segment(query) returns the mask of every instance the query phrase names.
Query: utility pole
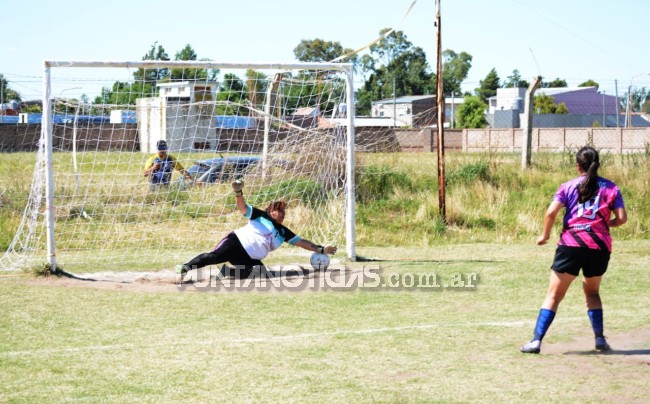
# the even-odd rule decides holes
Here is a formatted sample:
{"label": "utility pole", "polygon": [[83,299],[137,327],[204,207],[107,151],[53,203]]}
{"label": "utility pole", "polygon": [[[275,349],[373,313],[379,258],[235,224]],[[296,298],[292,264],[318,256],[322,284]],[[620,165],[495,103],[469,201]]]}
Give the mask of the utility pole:
{"label": "utility pole", "polygon": [[626,111],[626,117],[625,126],[628,127],[634,126],[632,124],[632,111],[633,113],[632,104],[633,99],[632,94],[633,80],[638,77],[640,77],[646,75],[650,75],[650,71],[649,73],[643,73],[635,75],[631,77],[629,86],[628,87],[628,99]]}
{"label": "utility pole", "polygon": [[605,127],[607,126],[606,123],[606,117],[605,100],[605,91],[603,91],[602,96],[603,117],[603,125],[601,126]]}
{"label": "utility pole", "polygon": [[396,77],[393,77],[393,128],[397,127],[396,126]]}
{"label": "utility pole", "polygon": [[630,127],[631,125],[631,114],[632,110],[631,105],[632,101],[631,88],[632,88],[631,83],[628,87],[628,93],[626,111],[625,123],[625,127]]}
{"label": "utility pole", "polygon": [[453,129],[455,128],[455,121],[454,123],[455,115],[454,109],[455,105],[455,93],[456,92],[452,91],[451,96],[451,111],[450,124],[450,128]]}
{"label": "utility pole", "polygon": [[621,125],[619,123],[620,115],[620,104],[619,100],[618,91],[617,80],[615,80],[615,99],[616,105],[615,103],[616,109],[616,126],[617,128]]}
{"label": "utility pole", "polygon": [[444,121],[445,101],[443,93],[441,42],[441,23],[440,4],[441,0],[436,0],[436,17],[437,39],[437,71],[436,75],[437,83],[436,99],[437,107],[437,145],[438,167],[439,210],[443,223],[447,224],[446,213],[445,176],[444,149]]}
{"label": "utility pole", "polygon": [[536,90],[540,85],[542,80],[542,76],[537,76],[530,84],[525,95],[524,118],[524,124],[522,136],[522,157],[521,166],[522,170],[526,170],[531,164],[532,140],[532,131],[533,115],[532,111],[534,94]]}

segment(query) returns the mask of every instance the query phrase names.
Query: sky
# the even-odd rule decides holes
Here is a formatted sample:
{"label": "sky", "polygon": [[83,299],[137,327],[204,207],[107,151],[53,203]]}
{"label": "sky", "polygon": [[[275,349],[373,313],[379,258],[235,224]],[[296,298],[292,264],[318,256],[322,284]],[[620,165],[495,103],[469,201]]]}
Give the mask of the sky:
{"label": "sky", "polygon": [[[320,39],[340,42],[343,47],[359,49],[374,41],[382,28],[395,28],[402,31],[413,45],[422,48],[427,56],[431,70],[436,72],[436,0],[328,0],[316,2],[292,0],[115,0],[105,1],[83,0],[36,0],[26,3],[14,0],[0,0],[0,12],[3,32],[0,36],[0,72],[9,82],[9,87],[19,92],[23,100],[42,98],[43,61],[140,61],[155,42],[163,46],[171,58],[189,43],[199,57],[222,62],[245,63],[296,63],[293,49],[304,39]],[[646,45],[650,28],[647,19],[650,14],[650,0],[621,0],[617,2],[601,0],[439,0],[441,13],[441,47],[458,53],[465,52],[472,56],[472,66],[462,86],[464,91],[473,91],[494,67],[502,82],[516,69],[527,82],[540,74],[546,82],[559,77],[574,87],[590,79],[596,81],[606,94],[622,96],[629,88],[650,87],[650,54]],[[73,97],[77,89],[74,83],[56,83],[52,93]]]}

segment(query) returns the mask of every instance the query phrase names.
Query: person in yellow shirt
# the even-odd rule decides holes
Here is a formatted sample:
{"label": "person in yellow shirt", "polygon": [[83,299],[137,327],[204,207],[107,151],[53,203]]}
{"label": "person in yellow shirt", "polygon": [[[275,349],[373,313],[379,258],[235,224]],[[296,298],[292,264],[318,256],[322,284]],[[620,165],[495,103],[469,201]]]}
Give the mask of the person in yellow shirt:
{"label": "person in yellow shirt", "polygon": [[151,190],[155,190],[161,186],[167,186],[170,184],[172,175],[174,169],[178,170],[183,176],[189,180],[193,180],[190,175],[176,158],[167,152],[168,148],[167,144],[165,140],[161,140],[157,142],[157,153],[149,158],[145,164],[144,172],[144,176],[149,179]]}

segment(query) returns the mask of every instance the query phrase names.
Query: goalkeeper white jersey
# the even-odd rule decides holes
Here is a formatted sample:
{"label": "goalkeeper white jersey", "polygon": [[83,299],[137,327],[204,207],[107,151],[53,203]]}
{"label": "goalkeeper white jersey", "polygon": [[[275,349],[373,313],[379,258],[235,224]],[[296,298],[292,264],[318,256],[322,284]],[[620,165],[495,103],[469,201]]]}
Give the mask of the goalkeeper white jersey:
{"label": "goalkeeper white jersey", "polygon": [[298,242],[301,238],[286,227],[274,221],[268,213],[247,204],[247,211],[245,215],[249,220],[247,225],[234,231],[250,258],[260,260],[266,257],[272,251],[276,250],[285,241],[291,244]]}

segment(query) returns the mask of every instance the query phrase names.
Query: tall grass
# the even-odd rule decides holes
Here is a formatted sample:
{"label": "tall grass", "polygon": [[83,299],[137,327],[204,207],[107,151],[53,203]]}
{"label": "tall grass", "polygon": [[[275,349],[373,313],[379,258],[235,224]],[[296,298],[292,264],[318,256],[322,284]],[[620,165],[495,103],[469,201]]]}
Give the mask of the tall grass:
{"label": "tall grass", "polygon": [[36,157],[36,153],[13,153],[11,154],[0,154],[0,252],[4,252],[8,247],[21,221],[28,199]]}
{"label": "tall grass", "polygon": [[[522,241],[535,238],[540,231],[543,214],[559,184],[576,176],[575,151],[552,154],[538,153],[533,155],[533,163],[529,170],[521,171],[519,154],[475,153],[447,153],[445,157],[446,191],[445,198],[446,224],[441,217],[438,183],[438,162],[434,153],[358,153],[356,181],[357,244],[361,246],[380,246],[403,245],[423,246],[445,243]],[[101,236],[101,242],[116,245],[128,242],[128,236],[118,234],[121,224],[142,223],[136,230],[147,232],[146,223],[156,226],[155,215],[170,217],[190,227],[198,225],[207,219],[218,220],[221,213],[206,208],[205,201],[216,197],[215,187],[227,187],[227,184],[217,184],[199,192],[188,193],[178,188],[164,194],[150,194],[141,185],[117,192],[110,198],[85,199],[85,206],[77,206],[71,200],[57,226],[64,230],[68,226],[79,226],[82,222],[76,219],[84,210],[93,216],[108,210],[119,220]],[[601,153],[602,164],[600,174],[616,182],[622,189],[629,216],[629,224],[614,230],[617,239],[647,239],[650,233],[650,204],[646,204],[650,191],[650,152],[636,154],[616,155]],[[33,153],[2,154],[0,161],[0,249],[6,250],[19,224],[27,201],[35,158]],[[283,193],[282,189],[292,187],[310,194],[329,192],[312,181],[283,182],[266,193],[249,195],[253,204],[269,198],[268,194]],[[141,155],[135,154],[129,158],[115,160],[107,157],[107,164],[123,164],[124,175],[139,176]],[[329,209],[329,207],[312,203],[294,210],[296,221],[313,209]],[[57,187],[74,187],[74,178],[57,179]],[[153,205],[156,209],[139,210],[132,207],[139,203]],[[190,161],[199,157],[193,155],[184,157]],[[122,206],[126,197],[129,209]],[[223,205],[233,202],[224,198]],[[183,224],[176,229],[182,233]]]}
{"label": "tall grass", "polygon": [[[543,216],[553,195],[561,183],[577,176],[574,150],[561,153],[538,153],[533,156],[532,166],[525,171],[521,169],[521,158],[519,154],[461,153],[447,153],[445,157],[445,190],[446,226],[442,223],[437,176],[438,169],[436,156],[432,154],[365,154],[360,156],[357,185],[357,225],[358,243],[362,245],[430,245],[440,243],[522,241],[535,238],[540,231]],[[650,206],[646,202],[650,187],[650,154],[616,155],[601,153],[601,168],[599,174],[616,182],[622,191],[630,219],[627,225],[613,230],[618,239],[647,239],[650,233]]]}

